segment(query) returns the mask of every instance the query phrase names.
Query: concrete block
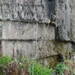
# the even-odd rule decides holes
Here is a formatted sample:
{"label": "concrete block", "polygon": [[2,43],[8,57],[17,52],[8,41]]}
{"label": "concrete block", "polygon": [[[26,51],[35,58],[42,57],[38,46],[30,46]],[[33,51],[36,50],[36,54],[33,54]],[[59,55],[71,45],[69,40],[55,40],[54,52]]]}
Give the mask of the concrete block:
{"label": "concrete block", "polygon": [[4,4],[12,4],[12,0],[2,0],[1,2]]}
{"label": "concrete block", "polygon": [[34,5],[42,5],[42,0],[34,0]]}
{"label": "concrete block", "polygon": [[0,39],[2,39],[2,22],[0,22]]}
{"label": "concrete block", "polygon": [[38,39],[47,40],[55,40],[55,27],[47,24],[48,25],[44,24],[45,25],[41,24],[38,24],[38,32],[37,37]]}
{"label": "concrete block", "polygon": [[73,48],[72,50],[72,44],[71,43],[67,43],[66,41],[66,43],[62,42],[51,41],[47,40],[49,41],[45,40],[47,41],[40,40],[42,41],[38,41],[37,44],[37,53],[35,54],[38,54],[37,57],[41,58],[45,59],[43,58],[47,58],[60,54],[62,54],[64,59],[66,59],[70,58],[70,55],[68,55],[72,52]]}
{"label": "concrete block", "polygon": [[0,20],[2,20],[2,5],[0,5]]}
{"label": "concrete block", "polygon": [[16,58],[21,55],[24,55],[28,57],[29,58],[33,58],[35,55],[35,49],[36,51],[35,46],[35,42],[29,41],[30,42],[20,41],[15,42],[17,41],[3,41],[2,44],[3,55],[5,55],[9,54],[9,56],[15,56]]}
{"label": "concrete block", "polygon": [[11,4],[6,4],[2,5],[2,16],[3,20],[10,20],[11,18],[11,13],[12,15],[11,10]]}
{"label": "concrete block", "polygon": [[23,3],[25,5],[33,5],[34,1],[33,3],[33,0],[24,0]]}
{"label": "concrete block", "polygon": [[5,39],[15,39],[24,40],[28,40],[32,39],[32,40],[36,39],[37,31],[37,25],[35,23],[31,24],[30,23],[26,23],[22,22],[24,23],[20,22],[11,22],[7,21],[9,22],[4,22],[3,27],[3,31],[2,35],[3,33],[2,38]]}

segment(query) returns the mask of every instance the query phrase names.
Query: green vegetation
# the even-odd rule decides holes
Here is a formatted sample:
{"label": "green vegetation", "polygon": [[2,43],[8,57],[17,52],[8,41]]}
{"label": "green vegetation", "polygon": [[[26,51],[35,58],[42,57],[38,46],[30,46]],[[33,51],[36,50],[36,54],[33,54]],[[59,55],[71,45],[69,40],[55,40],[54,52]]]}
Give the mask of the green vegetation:
{"label": "green vegetation", "polygon": [[34,60],[31,60],[33,61],[26,59],[28,58],[22,58],[21,57],[20,62],[23,64],[19,65],[19,69],[22,70],[22,69],[26,70],[27,69],[29,73],[29,75],[53,75],[54,70],[51,68],[49,69],[48,67],[44,66],[40,63],[39,63]]}
{"label": "green vegetation", "polygon": [[41,64],[34,61],[32,62],[31,63],[29,67],[29,71],[30,75],[53,75],[54,71],[51,67],[50,69],[45,66],[41,65]]}
{"label": "green vegetation", "polygon": [[7,55],[6,56],[0,57],[0,65],[2,65],[7,66],[11,61],[12,63],[12,58]]}
{"label": "green vegetation", "polygon": [[56,73],[58,73],[60,75],[64,75],[64,71],[69,70],[69,68],[66,64],[62,63],[58,63],[56,66],[56,71],[55,69]]}
{"label": "green vegetation", "polygon": [[[57,64],[54,68],[49,68],[45,66],[35,60],[29,60],[26,58],[24,57],[19,59],[19,60],[16,60],[16,63],[15,64],[17,63],[17,68],[16,65],[15,65],[15,67],[13,67],[14,68],[16,67],[19,73],[24,71],[25,72],[29,73],[25,75],[56,75],[57,73],[58,75],[66,75],[66,74],[68,75],[69,74],[69,70],[71,72],[71,67],[73,67],[73,65],[72,64],[73,62],[71,62],[70,60],[66,60],[66,61]],[[15,62],[15,60],[12,60],[13,59],[6,55],[6,56],[0,57],[0,75],[6,75],[5,67],[6,69],[11,71],[12,69],[11,70],[7,68],[10,67],[10,64],[11,64],[11,67],[13,64],[12,63],[13,63],[13,61]],[[73,71],[72,72],[73,74],[75,75],[75,73],[73,73]],[[72,69],[73,70],[73,68]],[[67,73],[65,74],[65,73]],[[19,75],[17,74],[17,75]],[[75,70],[74,70],[75,71]],[[12,74],[11,74],[12,75]],[[15,74],[14,74],[15,75]],[[21,74],[20,75],[21,75]]]}
{"label": "green vegetation", "polygon": [[4,68],[6,66],[11,62],[12,62],[12,60],[7,54],[6,56],[0,57],[0,75],[5,75]]}
{"label": "green vegetation", "polygon": [[3,67],[0,66],[0,75],[5,75],[5,73]]}

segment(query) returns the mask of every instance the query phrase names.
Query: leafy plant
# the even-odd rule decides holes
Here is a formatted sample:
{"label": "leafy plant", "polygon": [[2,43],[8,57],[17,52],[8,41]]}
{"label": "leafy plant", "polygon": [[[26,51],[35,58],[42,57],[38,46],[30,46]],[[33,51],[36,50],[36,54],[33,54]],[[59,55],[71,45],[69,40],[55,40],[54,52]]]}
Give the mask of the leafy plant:
{"label": "leafy plant", "polygon": [[30,75],[53,75],[54,70],[51,68],[50,69],[45,66],[41,65],[41,64],[34,61],[32,61],[29,67],[29,71]]}
{"label": "leafy plant", "polygon": [[0,57],[0,65],[7,66],[11,61],[12,63],[12,58],[7,55],[6,56]]}
{"label": "leafy plant", "polygon": [[0,75],[4,75],[5,74],[4,70],[4,66],[6,66],[12,61],[11,56],[10,58],[7,54],[6,56],[0,57]]}
{"label": "leafy plant", "polygon": [[64,75],[64,72],[65,70],[69,70],[68,66],[66,64],[62,63],[58,63],[56,66],[56,73],[58,73],[60,75]]}
{"label": "leafy plant", "polygon": [[4,75],[5,73],[3,67],[4,66],[0,66],[0,75]]}
{"label": "leafy plant", "polygon": [[19,66],[19,70],[23,70],[21,69],[27,70],[29,65],[29,61],[30,62],[26,57],[23,57],[19,59],[19,64],[20,62]]}

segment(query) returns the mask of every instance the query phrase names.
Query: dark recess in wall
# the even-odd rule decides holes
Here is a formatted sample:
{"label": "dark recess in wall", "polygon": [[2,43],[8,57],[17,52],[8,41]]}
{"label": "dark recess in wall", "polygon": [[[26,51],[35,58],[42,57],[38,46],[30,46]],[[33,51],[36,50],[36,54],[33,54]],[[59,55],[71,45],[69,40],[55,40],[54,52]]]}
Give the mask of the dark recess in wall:
{"label": "dark recess in wall", "polygon": [[52,1],[54,0],[47,0],[51,2]]}

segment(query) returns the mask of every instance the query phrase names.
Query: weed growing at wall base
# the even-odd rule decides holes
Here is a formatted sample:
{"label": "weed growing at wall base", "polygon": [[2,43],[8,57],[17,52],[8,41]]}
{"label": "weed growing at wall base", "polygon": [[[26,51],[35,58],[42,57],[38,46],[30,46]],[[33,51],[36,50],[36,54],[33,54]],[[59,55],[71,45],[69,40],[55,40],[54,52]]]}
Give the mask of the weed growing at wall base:
{"label": "weed growing at wall base", "polygon": [[29,67],[29,71],[30,75],[53,75],[54,71],[51,67],[50,69],[45,66],[41,65],[41,64],[34,61],[32,62],[31,63]]}
{"label": "weed growing at wall base", "polygon": [[[49,68],[46,67],[46,66],[43,66],[42,64],[39,63],[34,60],[30,61],[28,59],[25,58],[22,58],[16,61],[15,63],[12,62],[16,60],[13,60],[9,56],[6,55],[6,56],[0,57],[0,75],[7,75],[7,73],[4,72],[7,72],[7,70],[9,70],[9,72],[12,72],[12,73],[17,72],[17,75],[18,75],[19,73],[23,71],[25,73],[25,75],[53,75],[54,70],[52,68],[49,69]],[[15,71],[13,72],[12,70],[11,67],[16,68],[16,70],[18,70],[18,71]],[[16,64],[17,61],[17,65],[15,65],[15,67],[13,67],[14,64]],[[6,67],[6,71],[5,70],[4,68]],[[25,72],[29,72],[26,74]],[[13,74],[11,74],[11,75],[13,75]],[[14,75],[16,74],[16,73]],[[11,65],[10,65],[11,64]],[[10,68],[9,67],[10,67]],[[10,74],[10,73],[9,73]],[[20,74],[21,75],[21,74]]]}
{"label": "weed growing at wall base", "polygon": [[4,67],[7,66],[11,61],[12,63],[12,59],[7,55],[5,56],[0,57],[0,75],[5,75]]}
{"label": "weed growing at wall base", "polygon": [[[69,67],[65,64],[65,62],[58,63],[54,68],[49,68],[45,66],[44,66],[40,63],[35,60],[32,60],[32,61],[24,57],[19,59],[20,60],[11,60],[13,59],[8,56],[2,56],[4,57],[0,57],[0,75],[66,75],[65,72],[68,74],[67,72],[69,71]],[[10,73],[11,72],[13,73]]]}
{"label": "weed growing at wall base", "polygon": [[64,75],[64,71],[69,70],[69,68],[66,64],[62,63],[58,63],[56,66],[56,70],[55,68],[56,73],[58,73],[60,75]]}

